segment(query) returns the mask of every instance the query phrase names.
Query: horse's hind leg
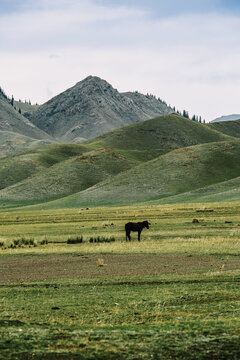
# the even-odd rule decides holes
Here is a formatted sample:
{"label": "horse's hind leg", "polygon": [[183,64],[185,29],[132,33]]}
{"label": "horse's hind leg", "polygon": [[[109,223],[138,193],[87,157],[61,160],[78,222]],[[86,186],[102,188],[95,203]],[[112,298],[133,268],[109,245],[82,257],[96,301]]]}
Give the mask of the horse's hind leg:
{"label": "horse's hind leg", "polygon": [[138,241],[140,241],[140,239],[141,231],[138,231]]}

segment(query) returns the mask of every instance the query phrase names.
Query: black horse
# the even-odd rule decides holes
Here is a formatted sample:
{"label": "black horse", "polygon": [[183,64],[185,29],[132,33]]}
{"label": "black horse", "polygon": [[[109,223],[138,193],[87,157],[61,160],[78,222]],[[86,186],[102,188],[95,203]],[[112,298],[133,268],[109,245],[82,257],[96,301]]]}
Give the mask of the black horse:
{"label": "black horse", "polygon": [[148,221],[144,221],[142,222],[138,222],[136,223],[130,222],[126,224],[125,225],[126,237],[126,241],[131,240],[130,231],[138,232],[138,241],[140,241],[140,235],[144,227],[145,228],[149,229],[149,227],[150,223]]}

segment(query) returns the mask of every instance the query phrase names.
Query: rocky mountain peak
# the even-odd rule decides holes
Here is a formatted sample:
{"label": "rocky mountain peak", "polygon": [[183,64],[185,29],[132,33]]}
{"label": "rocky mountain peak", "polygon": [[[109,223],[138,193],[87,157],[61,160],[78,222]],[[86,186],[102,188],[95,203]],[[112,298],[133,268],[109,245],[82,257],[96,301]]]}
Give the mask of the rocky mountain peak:
{"label": "rocky mountain peak", "polygon": [[87,139],[95,137],[104,133],[139,121],[143,121],[164,114],[172,112],[172,110],[167,104],[152,96],[144,95],[136,93],[120,93],[111,85],[106,81],[96,76],[88,76],[77,84],[58,95],[39,107],[29,118],[31,122],[52,136],[61,141],[71,141],[76,138]]}
{"label": "rocky mountain peak", "polygon": [[94,94],[98,95],[99,94],[103,95],[108,93],[110,94],[117,93],[117,90],[116,90],[106,81],[96,76],[91,76],[91,75],[79,82],[71,89],[75,91],[80,91],[84,93],[84,94],[88,94],[89,96],[93,96]]}

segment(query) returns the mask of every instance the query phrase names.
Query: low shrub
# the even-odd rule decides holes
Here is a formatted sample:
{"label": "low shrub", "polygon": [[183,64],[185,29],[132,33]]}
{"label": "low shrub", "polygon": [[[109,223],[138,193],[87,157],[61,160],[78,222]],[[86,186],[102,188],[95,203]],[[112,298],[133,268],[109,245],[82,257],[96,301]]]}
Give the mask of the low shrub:
{"label": "low shrub", "polygon": [[83,238],[82,236],[78,236],[75,238],[70,238],[67,240],[67,244],[74,244],[83,243]]}
{"label": "low shrub", "polygon": [[91,237],[89,240],[90,243],[107,243],[114,242],[115,240],[115,238],[113,237],[108,237],[110,238],[106,237],[102,236],[103,237],[97,236],[99,237]]}
{"label": "low shrub", "polygon": [[37,245],[37,244],[33,238],[27,239],[23,237],[22,238],[14,240],[12,241],[14,242],[10,243],[9,247],[11,248],[15,248],[28,246],[32,247],[30,246],[36,247]]}
{"label": "low shrub", "polygon": [[39,245],[43,245],[48,244],[48,240],[46,239],[40,240],[42,241],[37,241],[33,238],[31,238],[27,239],[23,237],[18,239],[12,240],[0,240],[0,248],[5,249],[9,248],[13,249],[27,247],[35,247]]}
{"label": "low shrub", "polygon": [[44,245],[48,244],[48,240],[46,239],[44,239],[38,242],[39,245]]}

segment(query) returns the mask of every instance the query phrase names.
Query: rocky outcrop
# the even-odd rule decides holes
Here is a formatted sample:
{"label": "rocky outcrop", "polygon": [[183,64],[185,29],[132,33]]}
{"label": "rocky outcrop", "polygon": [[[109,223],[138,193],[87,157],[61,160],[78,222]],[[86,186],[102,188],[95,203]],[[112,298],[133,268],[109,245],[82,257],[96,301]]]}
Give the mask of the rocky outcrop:
{"label": "rocky outcrop", "polygon": [[174,111],[162,101],[150,95],[143,95],[136,92],[120,93],[107,82],[97,77],[90,76],[85,79],[66,91],[53,98],[41,106],[29,116],[29,120],[35,125],[56,139],[65,142],[79,139],[89,139],[118,128],[137,122],[142,121],[164,114]]}

